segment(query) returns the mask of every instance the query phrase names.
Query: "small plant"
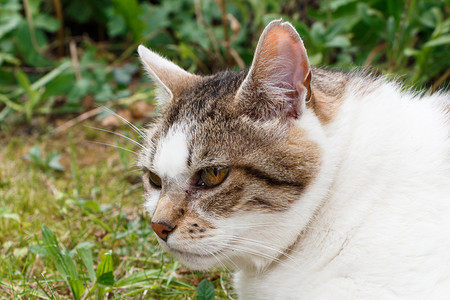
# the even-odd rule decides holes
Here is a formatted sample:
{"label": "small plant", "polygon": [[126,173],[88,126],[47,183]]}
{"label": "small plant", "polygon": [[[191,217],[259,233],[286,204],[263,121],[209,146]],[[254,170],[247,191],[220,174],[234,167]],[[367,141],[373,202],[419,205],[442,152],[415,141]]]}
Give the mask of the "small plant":
{"label": "small plant", "polygon": [[61,157],[61,155],[56,153],[57,152],[52,152],[46,157],[42,155],[41,150],[39,146],[34,146],[30,148],[29,153],[24,156],[24,158],[32,163],[37,166],[45,170],[47,170],[64,171],[64,167],[60,164],[59,160]]}
{"label": "small plant", "polygon": [[[96,272],[94,269],[94,263],[90,243],[83,243],[77,246],[74,250],[70,251],[60,248],[55,234],[47,226],[42,225],[42,238],[43,242],[41,250],[41,254],[46,256],[54,263],[59,274],[68,285],[75,300],[90,298],[96,291],[97,299],[102,299],[106,289],[113,286],[115,282],[113,271],[112,251],[108,251],[103,254],[101,262],[98,264]],[[87,271],[87,278],[78,272],[75,259],[75,253],[78,255]],[[84,284],[89,285],[87,290]]]}
{"label": "small plant", "polygon": [[213,284],[209,280],[205,279],[200,282],[200,283],[197,287],[196,291],[197,295],[197,300],[214,300],[215,296],[215,293]]}

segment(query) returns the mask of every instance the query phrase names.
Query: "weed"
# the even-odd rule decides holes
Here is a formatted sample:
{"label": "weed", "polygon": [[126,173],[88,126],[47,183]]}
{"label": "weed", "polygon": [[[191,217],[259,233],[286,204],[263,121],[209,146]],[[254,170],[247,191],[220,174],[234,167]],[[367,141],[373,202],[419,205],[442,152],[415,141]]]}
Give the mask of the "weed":
{"label": "weed", "polygon": [[34,146],[32,147],[31,147],[28,154],[24,155],[24,158],[32,163],[37,166],[45,170],[50,170],[50,169],[58,171],[64,171],[64,167],[60,164],[59,160],[61,157],[61,155],[54,152],[52,152],[46,157],[42,156],[41,150],[39,146]]}

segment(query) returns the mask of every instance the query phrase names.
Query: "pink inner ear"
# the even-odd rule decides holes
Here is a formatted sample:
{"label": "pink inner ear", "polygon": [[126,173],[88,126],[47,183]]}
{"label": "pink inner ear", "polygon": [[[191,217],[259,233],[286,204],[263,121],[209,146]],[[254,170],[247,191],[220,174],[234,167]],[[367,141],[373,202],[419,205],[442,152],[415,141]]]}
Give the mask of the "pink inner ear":
{"label": "pink inner ear", "polygon": [[[238,92],[237,101],[245,108],[251,110],[251,114],[259,118],[271,118],[275,116],[286,118],[298,118],[302,113],[306,101],[311,96],[310,83],[311,76],[310,68],[305,48],[301,39],[294,27],[288,23],[284,23],[280,20],[276,20],[271,22],[266,28],[259,40],[252,65],[247,76]],[[253,97],[260,94],[265,97]]]}
{"label": "pink inner ear", "polygon": [[287,87],[301,93],[305,93],[305,88],[309,90],[309,82],[306,82],[310,69],[306,51],[302,42],[294,28],[287,24],[282,24],[268,30],[266,34],[259,50],[260,55],[257,59],[255,72],[263,72],[256,75],[261,78],[269,79],[274,86]]}
{"label": "pink inner ear", "polygon": [[273,100],[277,102],[282,101],[282,108],[286,115],[290,117],[298,117],[301,112],[302,102],[310,97],[310,68],[306,52],[303,43],[295,30],[290,24],[284,23],[269,25],[264,34],[256,52],[252,75],[257,85],[262,86],[264,90],[272,96]]}
{"label": "pink inner ear", "polygon": [[[295,41],[289,36],[285,39],[280,40],[277,47],[278,55],[281,60],[286,62],[281,66],[282,71],[280,75],[284,75],[282,77],[284,81],[294,88],[296,88],[300,85],[304,87],[304,82],[309,71],[309,65],[305,49],[300,41]],[[303,88],[299,92],[303,92]],[[274,74],[275,76],[278,74]]]}

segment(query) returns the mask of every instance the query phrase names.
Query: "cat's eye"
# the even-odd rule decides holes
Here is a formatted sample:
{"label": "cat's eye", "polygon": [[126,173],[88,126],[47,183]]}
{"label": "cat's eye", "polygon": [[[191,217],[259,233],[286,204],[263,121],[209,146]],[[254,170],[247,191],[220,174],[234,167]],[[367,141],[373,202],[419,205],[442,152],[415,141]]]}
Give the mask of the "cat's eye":
{"label": "cat's eye", "polygon": [[206,168],[201,171],[200,174],[200,180],[198,184],[198,185],[202,186],[213,187],[218,185],[224,181],[227,176],[229,172],[229,168],[227,167],[209,167],[211,168]]}
{"label": "cat's eye", "polygon": [[150,171],[148,171],[149,173],[149,180],[153,187],[154,186],[156,188],[161,188],[162,184],[162,181],[160,177],[154,173]]}

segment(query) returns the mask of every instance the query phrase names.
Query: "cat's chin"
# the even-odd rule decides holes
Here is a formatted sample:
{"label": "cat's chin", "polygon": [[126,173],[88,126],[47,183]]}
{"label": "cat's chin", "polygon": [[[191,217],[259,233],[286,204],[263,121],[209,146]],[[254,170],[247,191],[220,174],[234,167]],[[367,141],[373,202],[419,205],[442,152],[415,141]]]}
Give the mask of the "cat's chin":
{"label": "cat's chin", "polygon": [[184,252],[172,249],[168,251],[171,253],[179,260],[185,265],[190,268],[196,270],[207,270],[216,265],[221,261],[218,257],[219,253],[208,255],[203,255],[192,253]]}

